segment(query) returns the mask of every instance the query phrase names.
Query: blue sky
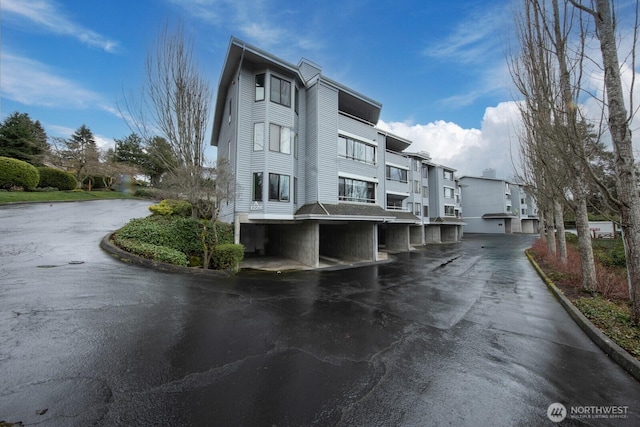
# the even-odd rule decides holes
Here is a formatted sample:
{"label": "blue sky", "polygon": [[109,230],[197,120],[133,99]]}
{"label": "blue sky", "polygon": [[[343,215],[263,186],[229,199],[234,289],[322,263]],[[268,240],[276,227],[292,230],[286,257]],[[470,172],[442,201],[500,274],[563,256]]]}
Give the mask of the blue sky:
{"label": "blue sky", "polygon": [[368,0],[328,0],[320,2],[269,0],[1,0],[0,86],[2,119],[14,111],[25,112],[41,122],[50,137],[67,137],[83,123],[91,129],[102,147],[113,146],[113,139],[126,137],[131,132],[117,110],[124,94],[140,89],[144,76],[144,59],[163,24],[182,22],[195,43],[196,60],[215,92],[230,36],[236,36],[292,63],[304,57],[320,65],[324,74],[382,103],[383,107],[379,126],[415,141],[413,149],[429,151],[436,161],[457,168],[460,174],[479,175],[485,167],[494,167],[503,178],[513,173],[509,152],[514,138],[510,121],[516,113],[505,58],[506,47],[512,37],[512,9],[506,0],[424,0],[404,1]]}

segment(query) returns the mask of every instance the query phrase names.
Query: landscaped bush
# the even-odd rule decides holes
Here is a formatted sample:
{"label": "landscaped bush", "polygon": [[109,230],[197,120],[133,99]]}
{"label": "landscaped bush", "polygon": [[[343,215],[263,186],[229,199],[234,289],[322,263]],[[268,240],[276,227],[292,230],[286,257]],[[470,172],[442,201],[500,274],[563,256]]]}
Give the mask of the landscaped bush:
{"label": "landscaped bush", "polygon": [[609,266],[626,267],[626,257],[624,249],[624,244],[621,238],[617,238],[615,239],[594,239],[593,243],[594,253],[603,264]]}
{"label": "landscaped bush", "polygon": [[[205,221],[192,218],[153,215],[145,218],[134,219],[115,233],[115,241],[128,240],[168,248],[179,252],[185,255],[186,259],[202,259],[203,253],[201,236],[204,229]],[[230,224],[218,223],[218,240],[219,244],[233,243],[233,228]],[[211,247],[214,241],[213,230],[210,221],[208,221],[206,240]]]}
{"label": "landscaped bush", "polygon": [[156,193],[152,189],[144,188],[140,187],[142,188],[137,188],[134,193],[134,197],[138,197],[150,199],[154,199],[157,197]]}
{"label": "landscaped bush", "polygon": [[56,188],[61,191],[74,190],[77,186],[76,178],[72,174],[62,170],[49,167],[40,167],[38,169],[40,177],[38,187],[43,188],[51,187]]}
{"label": "landscaped bush", "polygon": [[35,189],[39,181],[39,174],[37,168],[26,162],[12,158],[0,157],[0,188],[4,189],[21,188],[27,191],[31,191]]}
{"label": "landscaped bush", "polygon": [[211,261],[213,268],[219,270],[229,270],[234,272],[238,271],[240,262],[241,262],[244,256],[244,246],[239,244],[221,244],[216,247],[213,253]]}
{"label": "landscaped bush", "polygon": [[122,238],[116,235],[114,237],[114,241],[118,246],[127,251],[140,256],[157,261],[182,266],[187,266],[188,262],[185,254],[179,251],[163,246]]}
{"label": "landscaped bush", "polygon": [[191,216],[192,208],[191,204],[187,201],[181,200],[167,199],[163,199],[160,203],[153,205],[149,206],[149,210],[155,215],[172,216],[178,216],[187,217]]}

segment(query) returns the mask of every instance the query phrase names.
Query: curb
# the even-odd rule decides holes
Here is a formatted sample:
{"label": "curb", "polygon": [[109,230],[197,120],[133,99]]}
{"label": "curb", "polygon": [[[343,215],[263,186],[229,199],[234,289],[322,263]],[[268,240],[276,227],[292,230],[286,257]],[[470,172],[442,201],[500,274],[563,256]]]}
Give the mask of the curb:
{"label": "curb", "polygon": [[640,381],[640,362],[604,334],[587,318],[583,315],[552,281],[546,275],[538,264],[530,254],[528,250],[525,250],[525,254],[539,275],[543,280],[548,288],[564,308],[570,316],[595,344],[624,369],[637,380]]}
{"label": "curb", "polygon": [[123,250],[112,243],[112,235],[115,233],[111,233],[102,238],[100,244],[100,248],[115,258],[123,262],[165,272],[173,273],[186,274],[209,277],[229,277],[234,275],[230,272],[215,270],[205,270],[200,268],[190,267],[184,267],[143,258]]}

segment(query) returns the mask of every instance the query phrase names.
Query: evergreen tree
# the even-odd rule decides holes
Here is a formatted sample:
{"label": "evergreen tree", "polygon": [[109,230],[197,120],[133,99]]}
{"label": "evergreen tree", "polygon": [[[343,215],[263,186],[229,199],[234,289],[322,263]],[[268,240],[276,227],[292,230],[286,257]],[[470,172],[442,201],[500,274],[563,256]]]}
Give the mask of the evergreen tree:
{"label": "evergreen tree", "polygon": [[9,157],[25,161],[32,164],[41,165],[45,154],[49,151],[49,145],[47,142],[47,135],[39,121],[33,121],[27,113],[14,112],[6,118],[0,126],[0,156]]}
{"label": "evergreen tree", "polygon": [[66,149],[63,150],[62,155],[66,162],[68,168],[72,170],[80,186],[99,166],[99,151],[93,134],[89,128],[84,124],[78,128],[70,138],[62,141]]}

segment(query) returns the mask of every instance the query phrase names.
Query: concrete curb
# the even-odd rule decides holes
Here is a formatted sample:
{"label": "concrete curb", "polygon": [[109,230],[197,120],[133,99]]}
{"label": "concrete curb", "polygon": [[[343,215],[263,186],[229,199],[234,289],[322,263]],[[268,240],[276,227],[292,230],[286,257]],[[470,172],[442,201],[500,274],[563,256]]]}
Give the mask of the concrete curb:
{"label": "concrete curb", "polygon": [[529,252],[527,249],[525,253],[527,257],[549,289],[572,318],[597,346],[601,348],[604,352],[637,380],[640,381],[640,362],[619,346],[603,333],[587,318],[582,314],[552,281],[547,276]]}
{"label": "concrete curb", "polygon": [[100,248],[115,258],[123,262],[154,269],[165,272],[202,276],[215,278],[216,277],[228,277],[234,275],[230,272],[215,270],[205,270],[200,268],[190,267],[184,267],[156,261],[140,257],[123,250],[112,243],[112,232],[103,238],[100,243]]}

